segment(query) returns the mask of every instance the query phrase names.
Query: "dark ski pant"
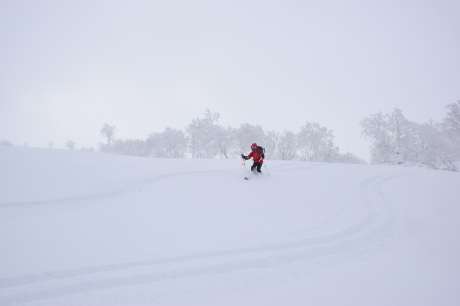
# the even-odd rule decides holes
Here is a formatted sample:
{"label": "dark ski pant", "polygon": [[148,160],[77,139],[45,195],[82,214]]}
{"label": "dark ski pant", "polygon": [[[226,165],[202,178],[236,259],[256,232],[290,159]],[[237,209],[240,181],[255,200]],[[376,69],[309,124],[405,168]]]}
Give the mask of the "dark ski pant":
{"label": "dark ski pant", "polygon": [[260,173],[261,171],[262,164],[257,162],[254,162],[252,166],[251,167],[251,171],[254,171],[254,169],[257,169],[257,172]]}

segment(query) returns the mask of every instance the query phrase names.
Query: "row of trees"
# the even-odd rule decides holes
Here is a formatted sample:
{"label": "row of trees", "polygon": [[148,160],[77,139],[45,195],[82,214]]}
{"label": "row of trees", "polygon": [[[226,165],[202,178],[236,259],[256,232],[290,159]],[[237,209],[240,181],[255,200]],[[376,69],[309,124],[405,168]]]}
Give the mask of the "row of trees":
{"label": "row of trees", "polygon": [[201,118],[196,118],[186,127],[185,131],[167,128],[162,132],[151,133],[145,140],[139,139],[129,139],[125,140],[115,139],[116,127],[105,124],[100,132],[107,139],[107,143],[101,145],[101,150],[120,154],[162,158],[182,158],[186,157],[197,158],[238,158],[241,153],[247,153],[249,146],[254,142],[263,145],[266,149],[266,154],[269,159],[334,162],[357,163],[365,163],[364,160],[350,153],[341,154],[338,147],[334,145],[334,136],[333,131],[321,126],[317,123],[306,123],[297,134],[290,131],[280,132],[265,130],[259,125],[242,124],[239,128],[220,126],[219,121],[220,115],[207,109]]}
{"label": "row of trees", "polygon": [[364,137],[372,142],[370,150],[371,154],[371,163],[399,163],[410,162],[425,165],[435,169],[456,170],[454,161],[460,161],[460,101],[456,103],[447,105],[447,114],[442,123],[436,123],[432,121],[422,124],[412,122],[405,118],[401,110],[396,108],[390,114],[376,113],[361,121],[362,133]]}
{"label": "row of trees", "polygon": [[[116,127],[105,123],[100,132],[108,141],[104,144],[100,144],[101,151],[119,154],[161,158],[238,158],[242,152],[246,154],[251,143],[256,142],[266,148],[267,159],[292,160],[322,162],[365,163],[365,161],[351,153],[342,154],[334,143],[334,132],[314,122],[308,122],[296,133],[289,131],[280,132],[265,130],[259,125],[242,124],[238,128],[220,126],[219,121],[220,115],[207,109],[201,118],[196,118],[183,130],[167,128],[162,132],[153,132],[145,139],[116,139]],[[360,122],[362,129],[362,136],[371,141],[371,163],[416,163],[438,169],[455,170],[455,161],[460,161],[460,102],[447,105],[447,115],[441,123],[430,122],[421,124],[409,121],[400,109],[395,108],[391,113],[377,113],[365,118]],[[75,143],[69,140],[65,146],[74,150]],[[11,142],[3,140],[0,145],[5,146],[12,145]],[[53,148],[53,141],[47,145]]]}
{"label": "row of trees", "polygon": [[[120,154],[162,158],[182,158],[186,157],[197,158],[238,158],[241,153],[245,153],[253,141],[265,146],[268,159],[354,163],[365,163],[364,160],[350,153],[342,154],[334,143],[334,132],[314,122],[307,122],[297,134],[290,131],[281,132],[265,130],[259,125],[242,124],[239,128],[220,126],[219,121],[220,115],[207,109],[201,118],[196,118],[186,127],[185,131],[167,128],[162,132],[151,133],[146,139],[115,139],[116,127],[105,124],[100,132],[108,141],[102,145],[100,150]],[[377,113],[365,118],[360,122],[362,129],[362,136],[371,142],[371,164],[390,163],[395,164],[409,162],[428,166],[437,169],[455,170],[455,161],[460,161],[460,102],[447,105],[447,114],[442,123],[429,122],[421,124],[409,121],[400,109],[395,108],[391,113]]]}

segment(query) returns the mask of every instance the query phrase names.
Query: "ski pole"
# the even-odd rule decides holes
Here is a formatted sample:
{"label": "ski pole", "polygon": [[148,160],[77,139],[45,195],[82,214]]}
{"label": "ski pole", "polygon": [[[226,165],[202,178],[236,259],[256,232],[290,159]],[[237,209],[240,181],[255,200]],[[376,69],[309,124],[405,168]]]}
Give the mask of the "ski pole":
{"label": "ski pole", "polygon": [[264,164],[264,165],[266,169],[268,175],[270,175],[268,171],[268,169],[265,163]]}

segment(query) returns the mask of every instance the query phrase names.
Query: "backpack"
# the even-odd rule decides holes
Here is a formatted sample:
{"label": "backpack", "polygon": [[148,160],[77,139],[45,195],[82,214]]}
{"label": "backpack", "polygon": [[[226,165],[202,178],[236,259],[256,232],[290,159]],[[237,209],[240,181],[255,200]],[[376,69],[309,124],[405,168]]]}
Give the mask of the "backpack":
{"label": "backpack", "polygon": [[265,151],[265,148],[264,148],[260,146],[258,146],[257,150],[258,148],[258,153],[262,155],[264,155]]}

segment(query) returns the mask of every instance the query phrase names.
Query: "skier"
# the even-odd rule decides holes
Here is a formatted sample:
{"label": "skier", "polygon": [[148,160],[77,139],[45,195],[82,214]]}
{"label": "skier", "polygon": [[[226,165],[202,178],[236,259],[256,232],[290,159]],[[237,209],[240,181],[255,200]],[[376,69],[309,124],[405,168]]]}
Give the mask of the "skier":
{"label": "skier", "polygon": [[256,144],[257,143],[253,143],[251,146],[252,152],[247,156],[246,156],[242,154],[241,155],[244,160],[249,160],[247,159],[253,158],[254,163],[251,167],[251,171],[259,173],[261,173],[261,169],[263,162],[264,157],[265,159],[264,150],[264,149]]}

